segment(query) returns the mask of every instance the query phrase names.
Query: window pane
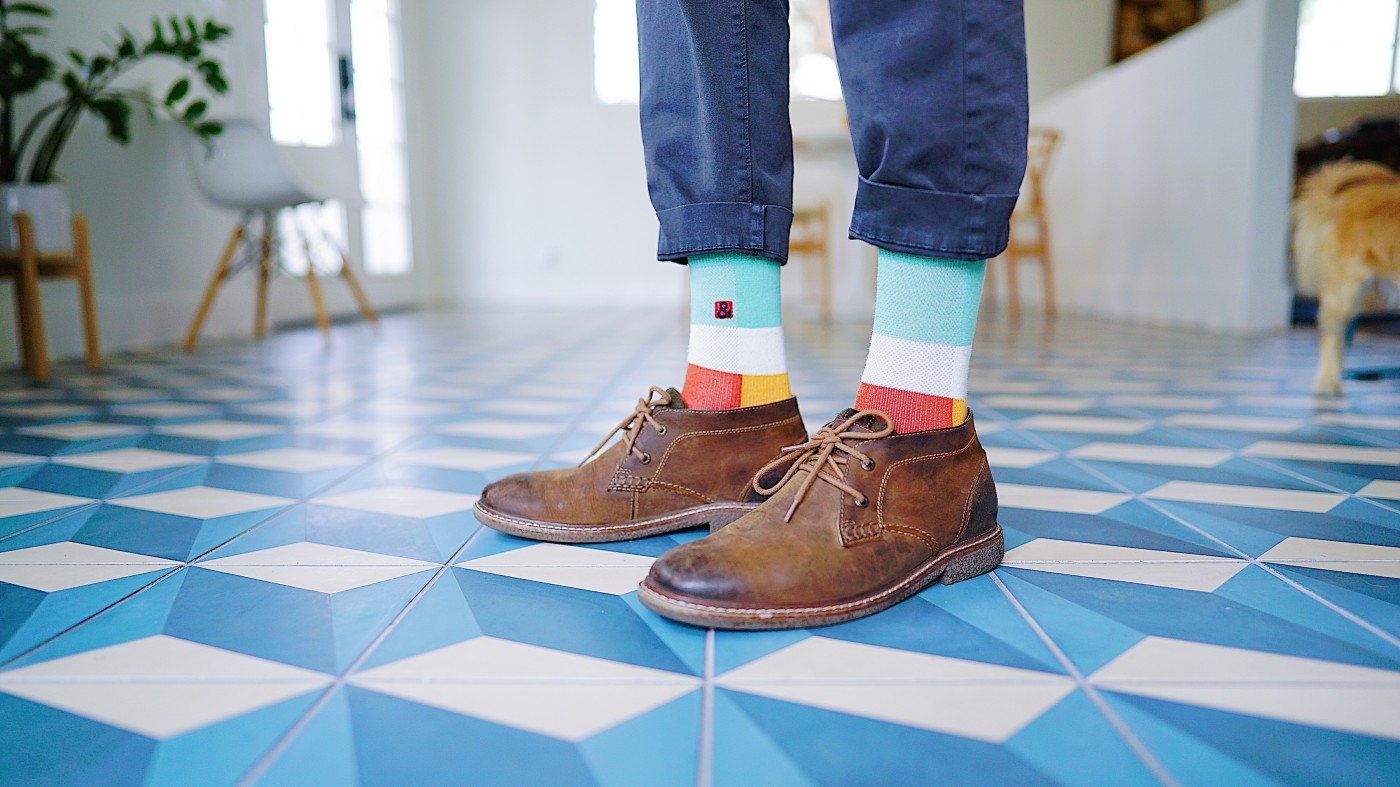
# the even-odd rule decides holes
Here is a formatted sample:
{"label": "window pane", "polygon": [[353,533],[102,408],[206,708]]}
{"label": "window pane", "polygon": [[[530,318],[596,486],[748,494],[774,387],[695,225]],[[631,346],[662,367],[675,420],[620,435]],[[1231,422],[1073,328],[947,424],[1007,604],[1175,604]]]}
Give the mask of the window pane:
{"label": "window pane", "polygon": [[407,159],[403,139],[403,89],[399,43],[400,30],[397,0],[351,0],[352,37],[355,71],[357,151],[363,208],[361,215],[365,269],[369,274],[394,275],[407,273],[412,266],[408,197]]}
{"label": "window pane", "polygon": [[606,104],[637,103],[639,99],[639,77],[637,27],[634,0],[597,0],[594,19],[595,87],[598,98]]}
{"label": "window pane", "polygon": [[280,211],[278,215],[278,240],[279,262],[283,272],[296,276],[303,276],[307,270],[308,247],[318,275],[338,274],[343,262],[339,250],[345,248],[345,205],[338,200],[330,200],[322,204],[308,204]]}
{"label": "window pane", "polygon": [[1394,79],[1392,68],[1395,63],[1398,0],[1303,0],[1300,13],[1295,79],[1295,94],[1305,97],[1384,95],[1388,92]]}
{"label": "window pane", "polygon": [[339,114],[328,0],[265,0],[265,36],[271,133],[277,142],[284,145],[327,146],[334,144],[337,138]]}

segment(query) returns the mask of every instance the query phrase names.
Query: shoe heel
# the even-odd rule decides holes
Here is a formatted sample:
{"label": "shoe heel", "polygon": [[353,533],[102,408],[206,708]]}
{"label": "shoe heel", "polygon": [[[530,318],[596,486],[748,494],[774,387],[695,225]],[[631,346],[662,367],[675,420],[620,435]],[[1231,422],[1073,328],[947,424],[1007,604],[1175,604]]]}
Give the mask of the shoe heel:
{"label": "shoe heel", "polygon": [[1001,564],[1004,556],[1004,539],[999,532],[992,542],[952,559],[945,567],[938,580],[941,584],[949,585],[976,577],[991,571]]}

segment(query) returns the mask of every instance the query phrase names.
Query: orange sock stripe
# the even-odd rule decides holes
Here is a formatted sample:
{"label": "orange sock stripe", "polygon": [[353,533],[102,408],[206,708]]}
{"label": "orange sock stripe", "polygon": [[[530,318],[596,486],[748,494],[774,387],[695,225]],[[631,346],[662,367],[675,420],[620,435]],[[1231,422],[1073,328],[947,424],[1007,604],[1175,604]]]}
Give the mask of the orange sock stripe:
{"label": "orange sock stripe", "polygon": [[689,408],[706,410],[733,409],[741,406],[743,387],[743,375],[710,369],[689,363],[682,392],[682,399]]}
{"label": "orange sock stripe", "polygon": [[858,391],[855,405],[856,409],[871,409],[883,411],[893,419],[895,431],[903,433],[914,432],[957,425],[966,418],[966,401],[862,383]]}

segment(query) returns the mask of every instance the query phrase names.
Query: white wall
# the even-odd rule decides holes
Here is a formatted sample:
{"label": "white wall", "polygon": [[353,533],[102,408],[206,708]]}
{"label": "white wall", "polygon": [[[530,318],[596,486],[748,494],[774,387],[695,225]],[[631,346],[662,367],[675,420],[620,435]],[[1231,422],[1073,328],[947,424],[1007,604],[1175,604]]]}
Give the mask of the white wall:
{"label": "white wall", "polygon": [[[176,344],[182,337],[236,217],[205,205],[194,190],[179,149],[182,142],[175,128],[149,126],[140,115],[134,122],[134,143],[127,149],[108,141],[92,119],[84,120],[58,167],[77,211],[89,216],[101,336],[106,351]],[[52,52],[95,48],[108,33],[123,24],[144,31],[153,16],[175,13],[215,16],[235,27],[235,37],[219,51],[234,91],[214,105],[214,114],[266,116],[261,37],[261,0],[105,0],[101,3],[59,3],[48,42]],[[56,356],[72,356],[82,352],[75,288],[70,282],[56,281],[42,285],[49,350]],[[206,337],[248,336],[252,320],[253,279],[245,278],[226,283],[204,332]],[[366,283],[371,299],[381,308],[418,302],[427,277],[427,256],[418,253],[419,271],[410,277],[369,278]],[[303,282],[289,279],[274,283],[270,314],[272,323],[309,318],[311,311]],[[0,292],[0,365],[16,362],[18,354],[11,297]],[[168,68],[150,63],[131,75],[129,87],[161,89],[170,82]],[[323,287],[332,312],[353,312],[353,303],[338,280]]]}
{"label": "white wall", "polygon": [[1270,330],[1286,325],[1289,299],[1284,264],[1296,102],[1290,89],[1298,0],[1244,0],[1165,43],[1055,95],[1035,108],[1032,122],[1061,128],[1065,137],[1049,177],[1047,196],[1054,232],[1057,282],[1065,309],[1129,320],[1234,331]]}

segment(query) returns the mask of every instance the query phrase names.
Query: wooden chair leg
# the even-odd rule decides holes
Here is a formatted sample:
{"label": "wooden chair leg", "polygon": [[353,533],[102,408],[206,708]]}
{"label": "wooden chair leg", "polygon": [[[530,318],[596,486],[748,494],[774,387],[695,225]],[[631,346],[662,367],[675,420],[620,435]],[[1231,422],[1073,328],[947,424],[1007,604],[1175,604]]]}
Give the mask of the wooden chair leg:
{"label": "wooden chair leg", "polygon": [[1057,301],[1055,291],[1053,269],[1048,224],[1042,217],[1040,230],[1042,273],[1044,296],[1044,307],[1046,316],[1052,318],[1057,315]]}
{"label": "wooden chair leg", "polygon": [[265,336],[269,282],[271,270],[272,245],[276,214],[266,211],[263,215],[263,231],[261,240],[259,260],[257,300],[254,327],[254,337],[259,340]]}
{"label": "wooden chair leg", "polygon": [[192,352],[195,348],[200,330],[216,296],[217,290],[228,275],[233,258],[246,231],[249,217],[246,213],[232,233],[211,281],[206,290],[185,339],[183,347],[186,352]]}
{"label": "wooden chair leg", "polygon": [[39,290],[39,274],[36,242],[31,218],[26,213],[17,213],[14,218],[19,238],[20,271],[16,283],[25,356],[24,361],[26,369],[40,382],[47,382],[50,377],[50,371]]}
{"label": "wooden chair leg", "polygon": [[341,276],[345,281],[358,305],[363,317],[374,327],[378,328],[379,318],[351,267],[348,257],[342,251],[340,255],[342,260]]}
{"label": "wooden chair leg", "polygon": [[102,364],[102,359],[94,290],[92,279],[90,244],[86,217],[78,215],[72,218],[72,228],[74,252],[82,314],[85,350],[88,369],[93,372],[100,371]]}
{"label": "wooden chair leg", "polygon": [[319,279],[314,269],[314,259],[311,244],[303,228],[298,227],[302,240],[303,248],[307,263],[306,278],[316,322],[326,341],[330,340],[330,332],[331,326],[322,295]]}
{"label": "wooden chair leg", "polygon": [[1008,311],[1010,318],[1013,322],[1020,320],[1021,309],[1020,304],[1018,274],[1019,254],[1015,251],[1009,251],[1005,256],[1006,262],[1006,274],[1008,293]]}

